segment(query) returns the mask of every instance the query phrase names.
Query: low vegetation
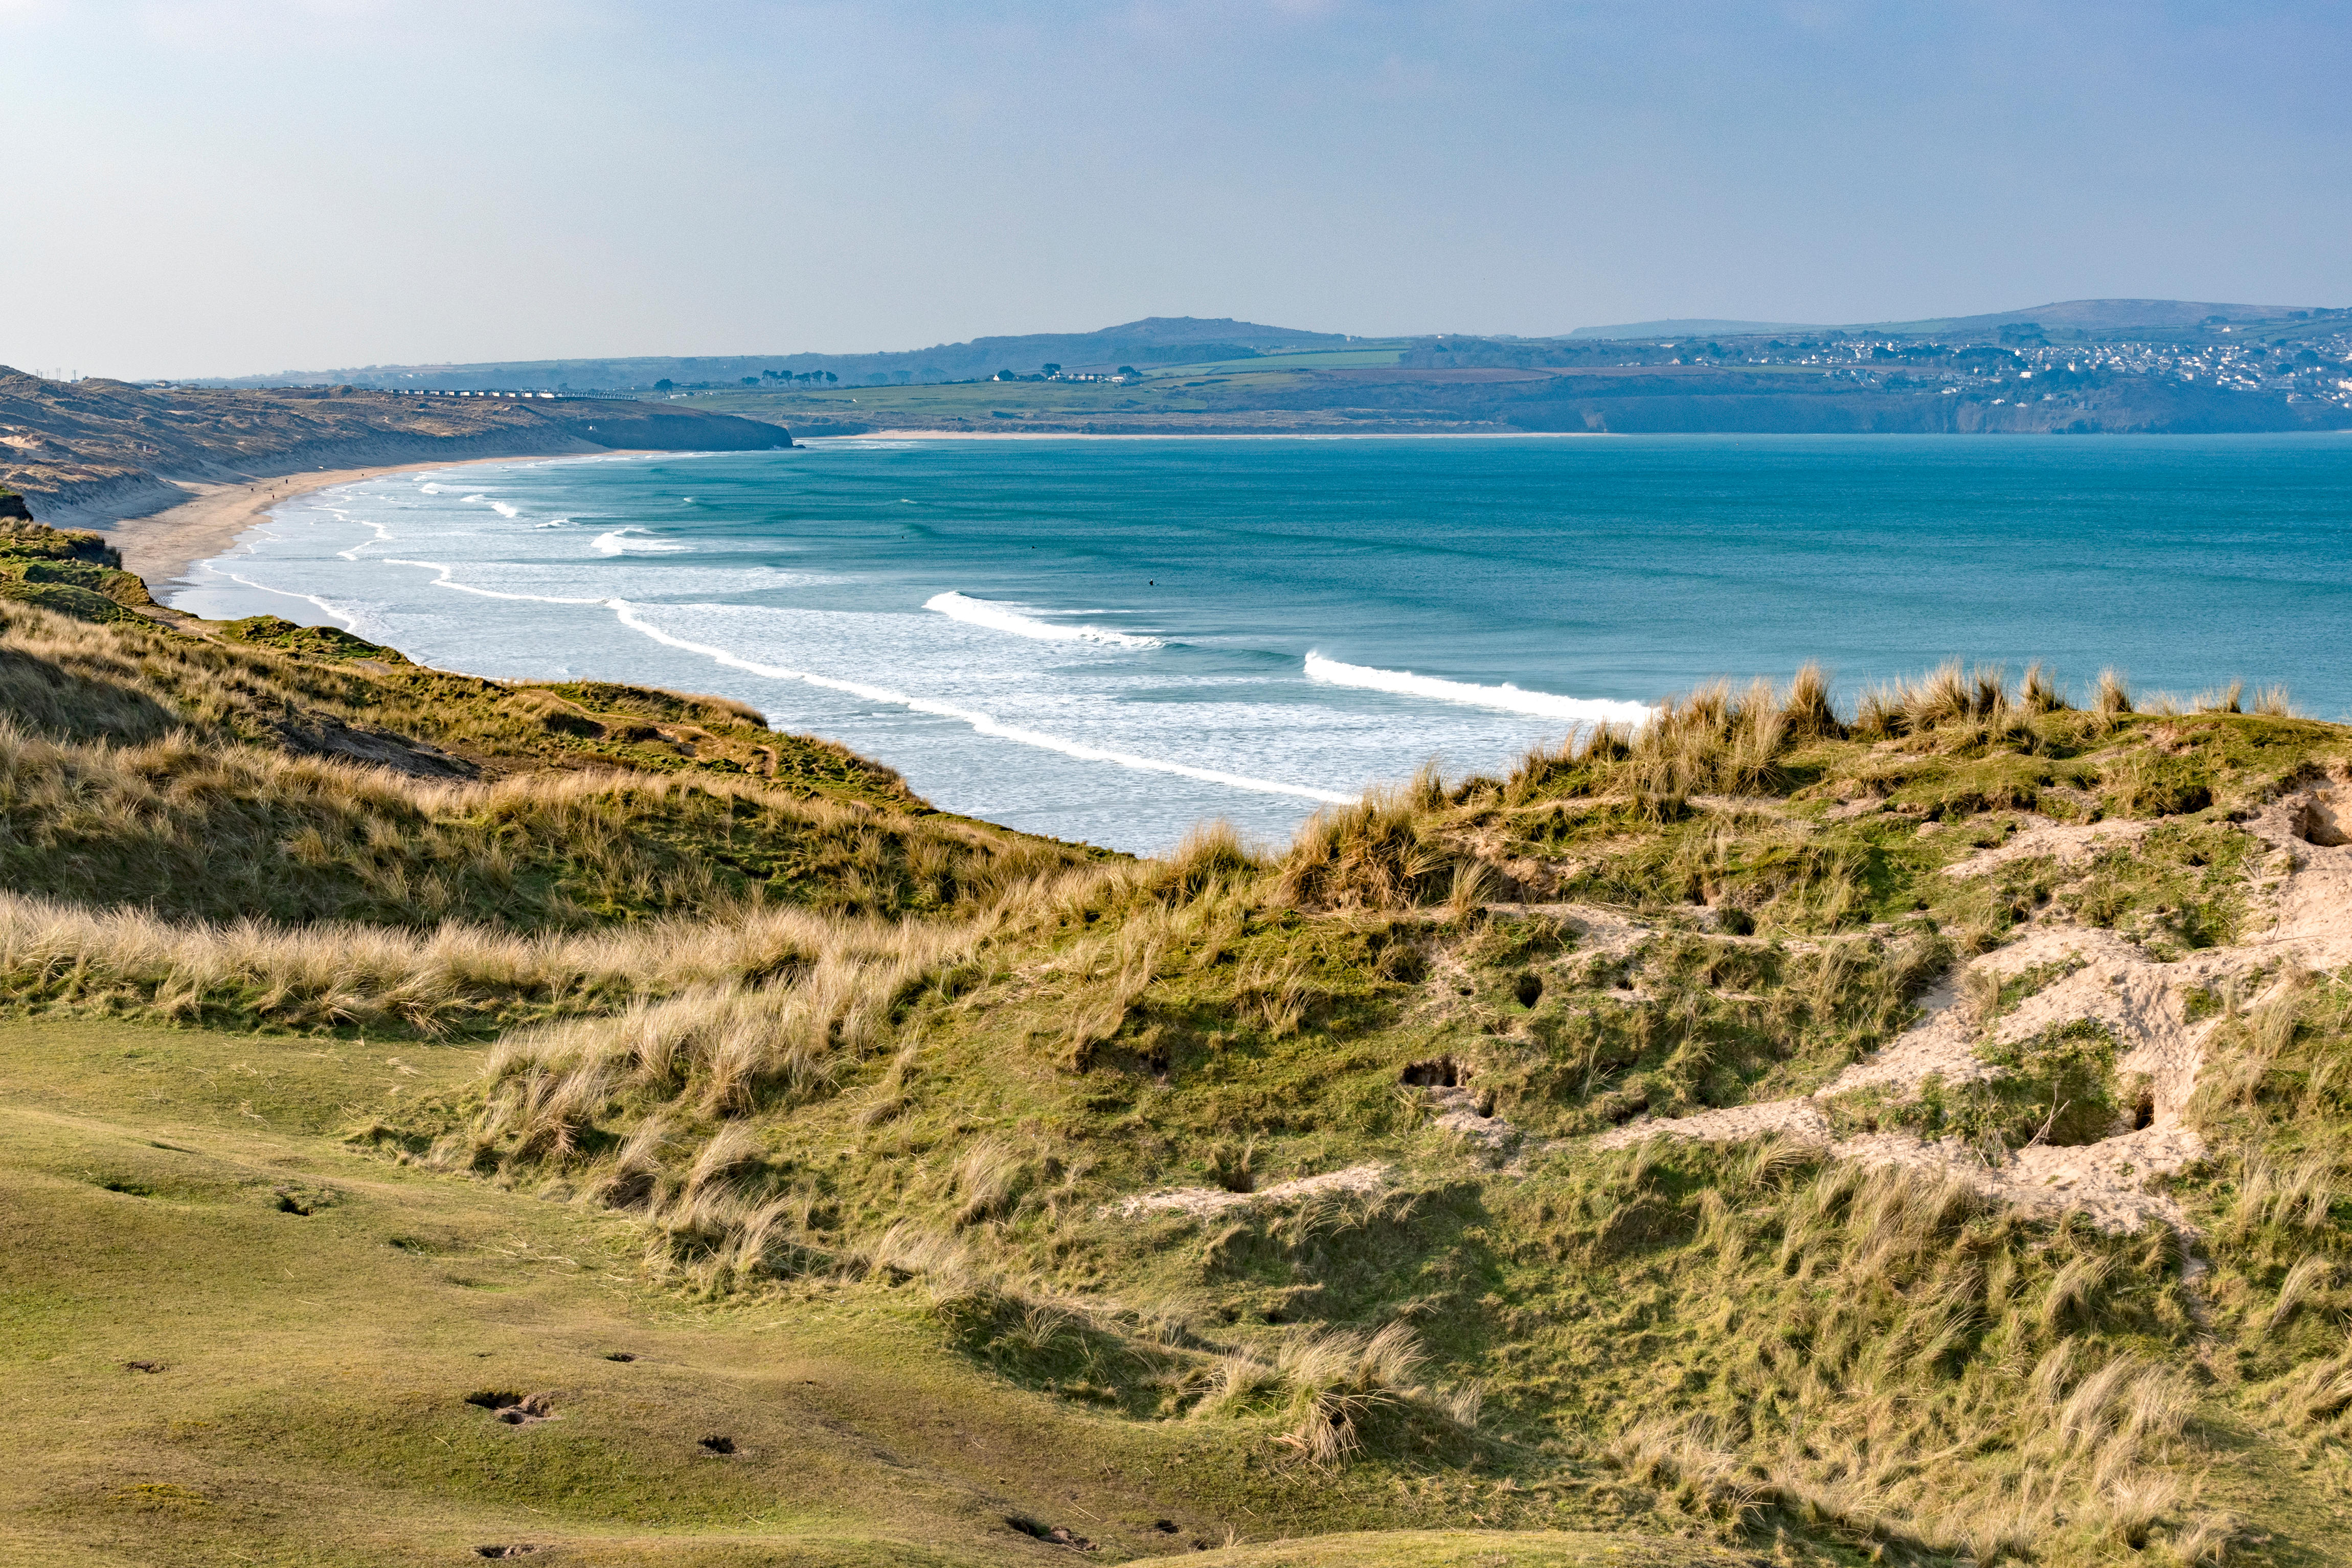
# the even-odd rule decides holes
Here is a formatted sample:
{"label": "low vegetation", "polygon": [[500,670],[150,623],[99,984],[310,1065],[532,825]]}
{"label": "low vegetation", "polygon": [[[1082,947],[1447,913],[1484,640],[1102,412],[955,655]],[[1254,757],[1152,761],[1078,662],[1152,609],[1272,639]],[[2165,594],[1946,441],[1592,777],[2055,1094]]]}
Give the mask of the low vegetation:
{"label": "low vegetation", "polygon": [[[1097,854],[933,813],[891,775],[715,700],[593,685],[516,687],[440,674],[320,629],[77,618],[22,599],[2,606],[1,994],[58,1048],[58,1082],[111,1084],[141,1052],[211,1060],[170,1103],[310,1144],[296,1207],[361,1190],[602,1237],[601,1290],[721,1363],[770,1330],[856,1367],[858,1443],[927,1455],[928,1558],[870,1458],[836,1455],[822,1424],[696,1432],[710,1478],[751,1450],[845,1477],[824,1544],[773,1514],[723,1550],[941,1563],[1213,1548],[1227,1561],[2196,1563],[2264,1552],[2328,1559],[2352,1402],[2352,1256],[2343,1231],[2352,1000],[2296,890],[2318,886],[2352,733],[2228,691],[2187,703],[1950,666],[1838,710],[1822,676],[1682,696],[1640,731],[1583,734],[1497,778],[1421,778],[1317,818],[1277,854],[1209,828],[1155,862]],[[589,1561],[618,1539],[739,1531],[739,1499],[620,1456],[665,1401],[729,1397],[677,1380],[544,1441],[604,1443],[609,1480],[557,1505],[538,1536]],[[2139,1130],[2191,1152],[2116,1176],[2146,1219],[2001,1185],[2043,1155],[2153,1161]],[[2175,1103],[2094,983],[2147,993],[2202,1060]],[[518,1441],[565,1430],[557,1372],[501,1383]],[[388,1457],[418,1518],[439,1520],[477,1484]],[[135,1505],[185,1561],[206,1560],[199,1510],[153,1491]],[[955,1458],[915,1416],[950,1388],[991,1426]],[[1925,1075],[1843,1076],[1924,1040],[1954,1041]],[[130,1090],[55,1089],[131,1125]],[[0,1105],[27,1104],[45,1069],[8,1068]],[[892,1410],[870,1381],[882,1367],[922,1394]],[[253,1081],[213,1076],[229,1058],[278,1063]],[[518,1471],[504,1498],[551,1499]]]}

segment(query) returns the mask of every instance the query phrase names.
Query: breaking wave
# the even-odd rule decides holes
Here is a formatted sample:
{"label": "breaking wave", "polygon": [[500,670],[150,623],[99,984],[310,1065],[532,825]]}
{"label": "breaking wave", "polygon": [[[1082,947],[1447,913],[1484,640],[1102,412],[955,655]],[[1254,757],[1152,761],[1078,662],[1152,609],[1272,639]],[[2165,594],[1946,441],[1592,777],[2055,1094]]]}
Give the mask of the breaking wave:
{"label": "breaking wave", "polygon": [[1304,664],[1307,679],[1324,684],[1444,701],[1585,725],[1610,724],[1645,725],[1655,714],[1651,706],[1634,702],[1579,698],[1526,690],[1510,684],[1484,685],[1343,663],[1309,652]]}
{"label": "breaking wave", "polygon": [[661,539],[645,528],[630,526],[598,534],[592,541],[591,547],[596,553],[609,557],[635,554],[677,553],[691,550],[691,546]]}
{"label": "breaking wave", "polygon": [[925,602],[924,608],[962,622],[1040,641],[1081,641],[1135,650],[1157,649],[1165,645],[1161,639],[1084,624],[1058,624],[1022,613],[1004,604],[972,598],[952,591],[937,594]]}

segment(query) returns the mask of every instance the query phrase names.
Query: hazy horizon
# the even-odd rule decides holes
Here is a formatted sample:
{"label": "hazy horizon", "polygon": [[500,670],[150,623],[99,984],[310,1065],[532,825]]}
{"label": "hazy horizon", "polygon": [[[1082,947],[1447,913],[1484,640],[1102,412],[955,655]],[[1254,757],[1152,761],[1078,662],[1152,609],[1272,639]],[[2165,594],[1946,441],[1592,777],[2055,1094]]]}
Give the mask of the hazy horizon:
{"label": "hazy horizon", "polygon": [[377,363],[885,350],[1188,314],[1368,335],[1453,331],[1554,335],[1584,326],[1675,318],[1897,321],[2101,296],[2337,305],[2352,295],[2345,68],[2352,56],[2339,10],[2315,4],[2245,5],[2216,18],[2181,9],[1986,5],[1940,16],[1836,0],[1633,13],[1595,5],[1033,4],[997,8],[715,4],[684,14],[604,0],[473,7],[432,0],[0,0],[0,45],[15,62],[1,363],[124,377],[248,374]]}

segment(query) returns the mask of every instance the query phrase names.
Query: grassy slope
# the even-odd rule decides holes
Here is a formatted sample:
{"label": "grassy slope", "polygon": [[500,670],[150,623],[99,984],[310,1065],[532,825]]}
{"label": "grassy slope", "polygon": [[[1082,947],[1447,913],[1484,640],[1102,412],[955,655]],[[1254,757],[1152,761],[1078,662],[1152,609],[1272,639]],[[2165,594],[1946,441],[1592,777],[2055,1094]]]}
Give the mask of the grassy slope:
{"label": "grassy slope", "polygon": [[[914,1302],[880,1286],[699,1301],[647,1281],[631,1222],[370,1157],[328,1135],[349,1114],[457,1087],[474,1064],[462,1048],[242,1037],[133,1025],[34,1021],[0,1027],[0,1240],[11,1263],[0,1306],[6,1347],[0,1407],[13,1434],[0,1505],[15,1521],[9,1562],[441,1563],[479,1545],[562,1541],[565,1563],[963,1563],[1037,1558],[1057,1552],[1008,1527],[1011,1517],[1075,1527],[1110,1556],[1294,1531],[1320,1522],[1405,1524],[1412,1511],[1375,1481],[1328,1497],[1318,1478],[1258,1463],[1245,1447],[1192,1428],[1131,1423],[1023,1390],[949,1353]],[[1602,1555],[1592,1543],[1486,1536],[1203,1558],[1240,1563],[1694,1562],[1705,1554],[1678,1549]],[[509,1428],[467,1395],[553,1391],[553,1419]],[[704,1437],[730,1437],[732,1457],[706,1454]]]}
{"label": "grassy slope", "polygon": [[[2056,921],[2119,933],[2158,959],[2239,938],[2268,868],[2240,824],[2248,810],[2352,755],[2345,729],[2276,716],[2074,714],[1932,681],[1842,737],[1807,694],[1694,702],[1646,741],[1531,759],[1514,778],[1413,789],[1328,820],[1269,866],[1211,835],[1169,863],[1108,862],[926,814],[877,773],[704,773],[782,738],[711,708],[638,764],[688,794],[598,781],[681,849],[607,875],[604,904],[485,886],[453,935],[423,880],[377,877],[341,928],[205,928],[203,837],[170,803],[227,795],[273,811],[242,852],[308,865],[299,799],[386,796],[352,844],[397,858],[431,841],[461,866],[604,821],[556,811],[538,841],[431,792],[483,789],[282,760],[256,716],[331,701],[341,722],[420,736],[525,798],[570,800],[622,715],[677,700],[614,691],[423,694],[398,657],[266,627],[181,635],[9,612],[0,653],[86,684],[61,706],[16,680],[9,705],[89,777],[141,767],[161,800],[163,917],[8,905],[0,956],[22,1022],[0,1030],[10,1399],[25,1411],[5,1482],[58,1561],[96,1542],[124,1560],[405,1561],[505,1542],[562,1542],[563,1560],[984,1562],[1066,1552],[1015,1525],[1076,1531],[1107,1558],[1224,1542],[1246,1563],[1688,1561],[1721,1549],[1828,1560],[2332,1560],[2346,1514],[2345,1242],[2333,1197],[2352,1167],[2343,1103],[2352,1019],[2338,983],[2257,975],[2226,997],[2196,1118],[2214,1154],[2173,1184],[2209,1272],[2191,1281],[2174,1238],[2025,1218],[1927,1182],[1772,1145],[1593,1146],[1580,1136],[1625,1120],[1809,1090],[1904,1027],[1946,965]],[[712,886],[703,779],[839,852],[800,876]],[[2013,832],[2041,817],[2155,820],[2138,846],[1958,882],[1941,868]],[[2129,1099],[2095,1048],[2026,1052],[1986,1103],[1936,1103],[1981,1136],[2066,1092]],[[17,785],[16,865],[39,874],[89,795]],[[144,709],[171,710],[196,740],[103,742],[62,716]],[[1185,1186],[1261,1195],[1217,1212],[1120,1208],[1136,1194]],[[554,1391],[557,1419],[509,1429],[463,1395]],[[1370,1166],[1359,1189],[1285,1199],[1278,1182]],[[551,699],[604,732],[523,721]],[[1401,1082],[1443,1059],[1470,1091]],[[263,1031],[152,1026],[176,1016]]]}

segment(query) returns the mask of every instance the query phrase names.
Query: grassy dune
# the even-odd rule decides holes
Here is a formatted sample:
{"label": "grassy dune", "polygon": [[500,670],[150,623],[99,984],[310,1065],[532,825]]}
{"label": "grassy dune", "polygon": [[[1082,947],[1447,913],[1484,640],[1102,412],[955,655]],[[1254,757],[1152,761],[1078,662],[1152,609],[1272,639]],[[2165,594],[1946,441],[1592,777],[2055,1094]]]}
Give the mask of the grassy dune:
{"label": "grassy dune", "polygon": [[1682,697],[1640,734],[1600,733],[1493,779],[1421,779],[1318,818],[1278,852],[1207,828],[1162,862],[1114,858],[933,813],[890,774],[711,698],[448,677],[318,628],[178,623],[19,599],[0,604],[0,997],[6,1479],[27,1561],[419,1563],[527,1545],[554,1562],[973,1563],[1185,1553],[1240,1564],[2336,1561],[2352,1489],[2352,1263],[2341,1204],[2352,1166],[2352,732],[2228,690],[2183,701],[1950,667],[1834,710],[1819,678]]}

